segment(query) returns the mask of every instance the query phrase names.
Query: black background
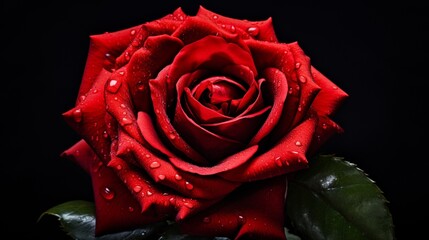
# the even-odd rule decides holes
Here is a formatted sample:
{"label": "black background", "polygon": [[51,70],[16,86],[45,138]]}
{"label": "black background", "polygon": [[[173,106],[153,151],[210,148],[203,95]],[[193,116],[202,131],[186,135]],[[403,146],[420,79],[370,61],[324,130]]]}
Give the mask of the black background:
{"label": "black background", "polygon": [[428,31],[428,16],[423,7],[410,1],[403,3],[376,4],[364,1],[358,3],[346,1],[288,1],[268,0],[251,2],[245,1],[225,1],[157,0],[149,4],[142,1],[92,1],[88,3],[78,3],[74,1],[59,1],[26,3],[19,1],[2,2],[2,71],[0,83],[2,157],[1,162],[1,198],[7,202],[0,205],[3,213],[1,217],[7,232],[29,239],[43,239],[44,229],[36,225],[37,218],[44,210],[66,201],[78,199],[92,200],[92,195],[89,177],[79,168],[70,162],[59,157],[60,153],[80,139],[63,121],[61,114],[73,107],[87,56],[89,35],[119,30],[160,18],[181,6],[186,13],[194,15],[199,5],[219,14],[241,19],[260,20],[272,17],[276,33],[281,42],[297,41],[312,60],[312,64],[348,93],[350,97],[340,108],[334,118],[345,130],[344,134],[333,137],[319,152],[334,153],[355,163],[373,179],[384,192],[392,213],[398,239],[420,239],[411,237],[424,232],[424,224],[428,217],[427,204],[423,199],[428,192],[427,181],[428,170],[427,147],[427,104],[429,81],[425,61],[427,53],[423,33]]}

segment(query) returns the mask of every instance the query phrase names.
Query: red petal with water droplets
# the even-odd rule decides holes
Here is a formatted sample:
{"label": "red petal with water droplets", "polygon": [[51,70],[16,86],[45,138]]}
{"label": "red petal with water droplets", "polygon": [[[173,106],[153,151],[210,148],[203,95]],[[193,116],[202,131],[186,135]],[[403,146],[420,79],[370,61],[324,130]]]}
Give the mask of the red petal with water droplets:
{"label": "red petal with water droplets", "polygon": [[106,123],[106,114],[103,90],[107,80],[110,76],[111,73],[105,70],[102,70],[95,81],[91,89],[86,93],[85,98],[81,98],[75,107],[64,113],[63,116],[68,125],[80,135],[96,151],[97,155],[105,161],[109,159],[110,140],[109,136],[106,136],[107,124],[112,124],[112,122]]}
{"label": "red petal with water droplets", "polygon": [[124,185],[122,181],[111,169],[106,167],[102,164],[98,164],[100,161],[91,149],[89,145],[81,141],[65,152],[64,157],[71,159],[83,167],[91,175],[96,211],[96,236],[108,233],[113,233],[118,231],[133,230],[143,225],[160,221],[165,217],[157,215],[153,211],[142,214],[138,203],[127,188]]}
{"label": "red petal with water droplets", "polygon": [[271,179],[247,184],[237,190],[232,194],[219,203],[187,220],[179,223],[179,227],[183,232],[191,235],[204,236],[225,236],[235,240],[244,239],[248,240],[253,239],[262,239],[285,240],[284,225],[284,213],[285,193],[287,186],[287,182],[284,176]]}
{"label": "red petal with water droplets", "polygon": [[233,181],[242,181],[240,182],[252,181],[269,178],[280,175],[307,167],[308,162],[306,158],[307,149],[309,148],[312,141],[317,122],[315,119],[310,118],[306,120],[291,131],[286,135],[274,146],[266,152],[252,159],[241,166],[232,170],[220,174],[223,178]]}
{"label": "red petal with water droplets", "polygon": [[[264,41],[277,42],[277,38],[272,24],[272,19],[270,18],[264,21],[244,21],[239,19],[235,19],[223,16],[210,11],[201,6],[200,7],[197,16],[206,18],[220,26],[226,25],[223,27],[230,32],[239,34],[240,37],[244,39],[251,38]],[[257,27],[258,29],[256,35],[249,34],[249,28],[253,28]]]}

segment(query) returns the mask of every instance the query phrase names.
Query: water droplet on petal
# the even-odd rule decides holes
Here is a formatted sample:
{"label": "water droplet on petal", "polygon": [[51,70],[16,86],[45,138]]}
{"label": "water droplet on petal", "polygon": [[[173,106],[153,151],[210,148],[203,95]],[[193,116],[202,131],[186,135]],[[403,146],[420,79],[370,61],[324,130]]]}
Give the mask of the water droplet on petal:
{"label": "water droplet on petal", "polygon": [[82,121],[82,117],[83,115],[81,110],[80,108],[75,110],[74,110],[72,114],[73,118],[75,122],[80,123]]}
{"label": "water droplet on petal", "polygon": [[213,15],[213,19],[216,20],[218,19],[218,16],[217,15]]}
{"label": "water droplet on petal", "polygon": [[122,120],[122,124],[124,125],[128,125],[132,123],[133,122],[129,119],[125,117],[123,117]]}
{"label": "water droplet on petal", "polygon": [[186,189],[191,190],[195,187],[191,184],[192,183],[187,182],[185,182]]}
{"label": "water droplet on petal", "polygon": [[172,196],[169,200],[170,203],[173,204],[175,203],[175,198],[173,197]]}
{"label": "water droplet on petal", "polygon": [[86,96],[85,95],[81,95],[80,97],[80,101],[84,101],[86,98]]}
{"label": "water droplet on petal", "polygon": [[147,193],[147,196],[152,196],[154,194],[150,191],[147,191],[146,195]]}
{"label": "water droplet on petal", "polygon": [[204,217],[203,220],[204,223],[210,223],[211,219],[208,217]]}
{"label": "water droplet on petal", "polygon": [[137,84],[137,88],[139,91],[143,91],[145,88],[145,87],[142,81],[139,81]]}
{"label": "water droplet on petal", "polygon": [[293,93],[293,89],[294,88],[290,87],[288,93],[291,94]]}
{"label": "water droplet on petal", "polygon": [[170,139],[173,140],[177,137],[176,136],[174,133],[170,133],[169,136]]}
{"label": "water droplet on petal", "polygon": [[302,146],[302,143],[300,141],[296,141],[295,144],[297,146]]}
{"label": "water droplet on petal", "polygon": [[149,154],[145,154],[145,155],[146,158],[150,158],[152,156]]}
{"label": "water droplet on petal", "polygon": [[107,187],[103,188],[105,189],[102,189],[101,193],[104,199],[108,200],[112,200],[115,196],[115,195],[114,191]]}
{"label": "water droplet on petal", "polygon": [[324,123],[323,122],[322,127],[323,129],[327,129],[327,125]]}
{"label": "water droplet on petal", "polygon": [[134,210],[134,208],[130,206],[129,208],[128,206],[128,211],[131,212],[135,211]]}
{"label": "water droplet on petal", "polygon": [[142,189],[142,187],[138,185],[136,185],[135,187],[134,185],[133,191],[137,193],[141,191]]}
{"label": "water droplet on petal", "polygon": [[103,131],[103,136],[104,138],[108,138],[109,136],[107,132],[108,131]]}
{"label": "water droplet on petal", "polygon": [[295,68],[298,69],[299,69],[301,65],[302,64],[298,62],[295,64]]}
{"label": "water droplet on petal", "polygon": [[180,180],[182,180],[182,176],[178,174],[176,174],[175,177],[175,179],[179,181]]}
{"label": "water droplet on petal", "polygon": [[155,161],[150,164],[150,168],[155,169],[155,168],[159,168],[160,167],[160,163]]}
{"label": "water droplet on petal", "polygon": [[238,223],[242,225],[243,224],[247,221],[246,220],[244,216],[240,215],[238,217]]}
{"label": "water droplet on petal", "polygon": [[136,31],[137,30],[132,29],[134,30],[131,30],[130,34],[133,35],[135,35]]}
{"label": "water droplet on petal", "polygon": [[94,89],[93,92],[95,94],[99,91],[96,89]]}
{"label": "water droplet on petal", "polygon": [[230,29],[232,33],[235,33],[236,31],[236,29],[234,25],[231,25]]}
{"label": "water droplet on petal", "polygon": [[306,83],[307,81],[306,77],[301,75],[300,77],[299,75],[299,79],[301,83]]}
{"label": "water droplet on petal", "polygon": [[276,157],[275,160],[275,162],[278,167],[282,167],[283,163],[282,165],[281,158],[280,157]]}
{"label": "water droplet on petal", "polygon": [[254,26],[250,27],[247,29],[247,31],[249,35],[254,37],[258,35],[259,33],[259,28]]}
{"label": "water droplet on petal", "polygon": [[191,203],[187,202],[186,203],[185,201],[184,206],[185,206],[191,209],[195,206]]}
{"label": "water droplet on petal", "polygon": [[[159,175],[158,176],[159,181],[160,180],[163,180],[167,177],[165,175],[161,174]],[[167,195],[168,195],[168,194],[167,193]]]}
{"label": "water droplet on petal", "polygon": [[295,151],[291,151],[291,153],[295,154],[299,154],[299,152]]}
{"label": "water droplet on petal", "polygon": [[116,167],[117,170],[121,170],[122,169],[122,165],[118,164]]}
{"label": "water droplet on petal", "polygon": [[119,89],[121,85],[121,81],[119,81],[115,79],[111,79],[107,87],[107,90],[112,93],[116,93]]}

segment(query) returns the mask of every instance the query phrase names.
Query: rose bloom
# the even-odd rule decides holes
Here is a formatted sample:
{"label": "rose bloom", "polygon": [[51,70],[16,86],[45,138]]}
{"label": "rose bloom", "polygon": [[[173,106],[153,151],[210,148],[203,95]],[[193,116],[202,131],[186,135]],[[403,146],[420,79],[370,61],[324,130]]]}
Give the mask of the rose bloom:
{"label": "rose bloom", "polygon": [[296,42],[288,44],[278,42],[270,19],[263,21],[251,21],[228,18],[201,8],[195,16],[187,16],[180,8],[163,18],[124,30],[91,36],[89,54],[75,106],[63,114],[67,122],[83,139],[64,152],[63,156],[73,160],[91,175],[96,211],[96,235],[133,229],[164,220],[175,221],[183,233],[201,236],[223,236],[235,239],[285,239],[284,226],[284,207],[287,188],[287,174],[308,167],[307,157],[333,134],[342,130],[329,117],[348,95],[310,65],[310,60]]}

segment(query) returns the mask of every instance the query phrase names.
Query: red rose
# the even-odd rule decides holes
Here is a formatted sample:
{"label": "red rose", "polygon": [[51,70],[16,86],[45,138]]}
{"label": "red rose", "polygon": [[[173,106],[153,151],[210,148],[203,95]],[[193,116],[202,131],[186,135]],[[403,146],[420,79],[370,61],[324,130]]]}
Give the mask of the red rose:
{"label": "red rose", "polygon": [[285,194],[287,183],[285,174],[307,167],[306,157],[332,134],[341,130],[329,117],[347,95],[312,66],[309,59],[297,43],[278,43],[270,20],[255,22],[226,18],[200,7],[196,16],[186,16],[180,9],[158,20],[120,31],[91,36],[91,43],[86,66],[75,107],[63,114],[67,122],[84,139],[63,153],[79,164],[91,175],[96,207],[96,235],[128,229],[163,220],[175,220],[183,232],[194,235],[225,236],[235,239],[285,239],[283,227]]}

